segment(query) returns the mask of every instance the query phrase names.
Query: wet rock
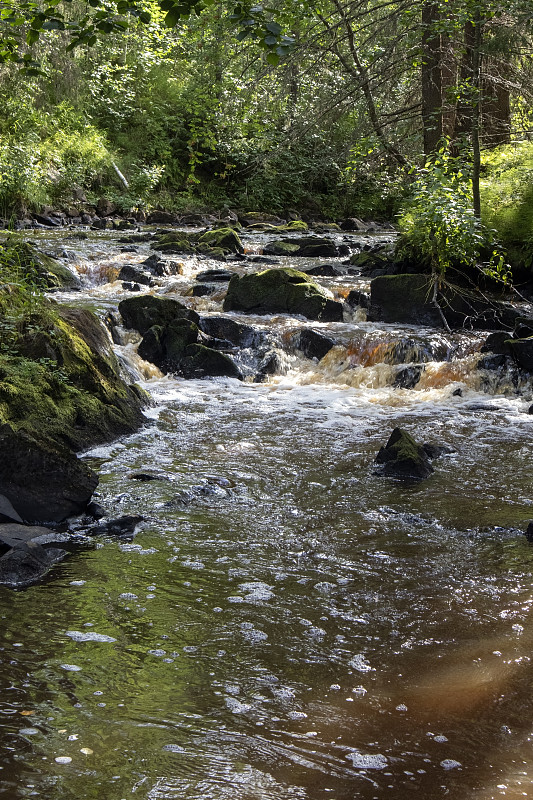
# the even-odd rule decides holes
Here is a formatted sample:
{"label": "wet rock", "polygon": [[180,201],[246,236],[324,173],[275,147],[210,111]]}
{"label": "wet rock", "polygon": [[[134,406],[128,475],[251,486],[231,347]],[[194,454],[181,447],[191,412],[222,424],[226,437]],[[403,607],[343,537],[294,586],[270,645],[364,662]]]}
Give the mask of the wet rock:
{"label": "wet rock", "polygon": [[153,254],[136,266],[153,275],[160,277],[166,277],[183,273],[182,272],[182,266],[180,263],[175,261],[162,259],[155,254]]}
{"label": "wet rock", "polygon": [[85,510],[98,483],[97,475],[70,450],[57,444],[40,442],[22,431],[16,431],[6,423],[0,427],[0,446],[2,453],[0,464],[0,491],[8,499],[20,518],[28,522],[60,522]]}
{"label": "wet rock", "polygon": [[175,373],[187,378],[222,377],[231,377],[243,380],[243,375],[229,356],[204,344],[205,338],[195,323],[186,319],[176,319],[164,326],[154,326],[146,332],[139,346],[138,351],[141,357],[155,364],[165,373]]}
{"label": "wet rock", "polygon": [[452,329],[462,327],[488,329],[512,328],[519,312],[510,305],[476,297],[462,289],[448,284],[444,290],[436,292],[441,311],[433,304],[433,281],[431,275],[417,274],[376,276],[371,283],[371,303],[369,314],[371,320],[443,327],[443,315]]}
{"label": "wet rock", "polygon": [[88,531],[92,535],[99,535],[114,536],[122,538],[129,538],[133,536],[135,529],[144,519],[141,515],[126,515],[116,519],[102,521]]}
{"label": "wet rock", "polygon": [[511,350],[509,342],[510,338],[509,332],[505,331],[497,331],[490,334],[486,339],[480,351],[482,353],[489,352],[498,355],[511,355]]}
{"label": "wet rock", "polygon": [[320,264],[314,267],[304,270],[306,274],[313,276],[336,277],[344,275],[346,271],[342,266],[329,263],[324,264]]}
{"label": "wet rock", "polygon": [[67,267],[55,258],[40,251],[32,245],[26,242],[18,242],[12,247],[7,248],[5,254],[7,261],[13,263],[26,279],[43,289],[49,290],[62,289],[78,289],[82,286],[80,279]]}
{"label": "wet rock", "polygon": [[503,370],[507,369],[513,365],[513,361],[511,355],[497,354],[490,354],[480,359],[477,365],[478,369],[495,371],[496,370]]}
{"label": "wet rock", "polygon": [[196,280],[200,282],[229,282],[235,273],[227,270],[221,269],[209,269],[201,272],[196,275]]}
{"label": "wet rock", "polygon": [[248,255],[247,260],[251,263],[257,263],[262,264],[275,265],[279,263],[278,259],[266,257],[262,255]]}
{"label": "wet rock", "polygon": [[41,225],[47,227],[61,227],[61,221],[56,218],[44,215],[34,213],[32,216],[35,221]]}
{"label": "wet rock", "polygon": [[283,357],[283,354],[278,351],[271,351],[265,355],[261,362],[257,373],[254,379],[254,383],[262,383],[270,376],[277,374],[285,374],[287,370]]}
{"label": "wet rock", "polygon": [[230,282],[224,304],[224,311],[236,310],[259,314],[284,313],[301,315],[308,318],[324,321],[342,321],[342,304],[332,300],[323,289],[309,279],[306,274],[290,268],[282,268],[263,271],[241,277],[234,275]]}
{"label": "wet rock", "polygon": [[348,295],[346,299],[347,304],[354,308],[361,307],[359,308],[368,309],[370,305],[370,299],[369,295],[361,291],[357,290],[351,290]]}
{"label": "wet rock", "polygon": [[403,429],[395,428],[385,446],[381,448],[374,462],[382,466],[380,472],[384,476],[408,479],[425,479],[434,471],[424,447],[420,445]]}
{"label": "wet rock", "polygon": [[199,315],[174,299],[147,295],[143,295],[139,297],[127,298],[119,303],[119,311],[124,322],[125,327],[134,329],[143,334],[154,326],[163,326],[175,319],[183,319],[190,320],[196,323],[199,321]]}
{"label": "wet rock", "polygon": [[335,345],[335,340],[325,335],[310,329],[305,329],[300,332],[297,348],[303,352],[306,357],[311,359],[316,358],[319,362]]}
{"label": "wet rock", "polygon": [[256,348],[261,346],[265,341],[266,335],[264,331],[236,321],[228,317],[216,316],[205,316],[200,319],[199,324],[200,329],[209,336],[226,340],[240,348]]}
{"label": "wet rock", "polygon": [[277,216],[260,212],[243,212],[238,214],[238,221],[245,226],[251,226],[255,224],[267,223],[274,226],[279,225],[284,225],[288,221]]}
{"label": "wet rock", "polygon": [[422,365],[412,365],[399,370],[396,374],[393,384],[395,388],[413,389],[419,381],[424,369]]}
{"label": "wet rock", "polygon": [[434,460],[439,458],[445,455],[450,455],[456,452],[455,449],[447,445],[440,445],[432,443],[424,443],[423,446],[425,452],[430,460]]}
{"label": "wet rock", "polygon": [[226,227],[208,231],[200,236],[199,240],[199,245],[204,244],[211,248],[220,248],[222,251],[232,253],[244,253],[244,248],[238,234],[231,228]]}
{"label": "wet rock", "polygon": [[526,537],[528,541],[533,542],[533,521],[529,522],[528,526],[524,534]]}
{"label": "wet rock", "polygon": [[220,288],[215,285],[198,284],[193,286],[190,293],[194,297],[199,297],[208,296],[215,293]]}
{"label": "wet rock", "polygon": [[106,516],[106,511],[103,506],[95,501],[91,501],[88,505],[86,509],[86,514],[96,520],[99,520]]}
{"label": "wet rock", "polygon": [[[122,288],[126,291],[135,292],[139,292],[141,291],[141,287],[139,284],[132,282],[122,282]],[[119,343],[121,342],[116,342]]]}
{"label": "wet rock", "polygon": [[350,231],[367,232],[368,225],[358,218],[352,217],[343,219],[338,226],[344,231]]}
{"label": "wet rock", "polygon": [[51,566],[64,558],[69,553],[59,546],[69,538],[62,534],[57,534],[47,528],[21,525],[17,524],[1,524],[0,529],[0,584],[6,585],[12,588],[21,588],[33,584],[42,578],[49,570]]}
{"label": "wet rock", "polygon": [[268,243],[263,249],[263,255],[284,256],[297,255],[299,250],[299,245],[286,241],[279,240]]}
{"label": "wet rock", "polygon": [[119,280],[128,282],[132,282],[147,286],[152,286],[154,282],[152,276],[147,272],[143,270],[140,266],[128,265],[124,265],[121,269],[118,275]]}
{"label": "wet rock", "polygon": [[513,356],[519,367],[529,373],[533,373],[533,337],[529,338],[523,339],[514,339],[509,341],[509,345]]}
{"label": "wet rock", "polygon": [[159,471],[137,471],[135,472],[129,473],[128,477],[133,480],[137,480],[142,482],[146,482],[160,480],[168,481],[171,480],[171,476],[166,473]]}

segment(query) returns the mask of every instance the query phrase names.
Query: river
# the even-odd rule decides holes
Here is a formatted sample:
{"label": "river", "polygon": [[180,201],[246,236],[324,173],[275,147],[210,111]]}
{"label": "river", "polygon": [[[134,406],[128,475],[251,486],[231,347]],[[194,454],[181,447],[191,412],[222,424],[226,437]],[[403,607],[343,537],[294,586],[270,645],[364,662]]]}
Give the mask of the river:
{"label": "river", "polygon": [[[483,333],[453,334],[365,322],[361,311],[341,323],[320,324],[283,316],[240,318],[273,331],[284,346],[284,372],[260,384],[227,379],[189,380],[164,376],[136,356],[134,339],[124,333],[117,355],[155,399],[140,432],[83,455],[100,474],[99,501],[114,515],[141,513],[145,519],[132,543],[108,539],[56,566],[41,585],[15,592],[1,587],[0,797],[54,800],[354,800],[410,800],[415,790],[422,799],[478,800],[533,797],[532,547],[521,533],[532,516],[530,383],[515,387],[476,369]],[[121,254],[119,234],[101,233],[81,242],[66,232],[34,234],[47,249],[63,253],[86,282],[81,292],[55,296],[62,302],[83,303],[105,314],[126,295],[118,282],[105,283],[119,264],[141,261],[149,245]],[[455,451],[434,461],[435,472],[427,481],[407,484],[375,475],[373,459],[396,425],[405,428],[420,441],[447,444]],[[335,336],[339,344],[318,365],[290,348],[291,338],[302,325]],[[426,368],[414,390],[393,387],[401,352],[415,349]],[[164,280],[156,290],[182,299],[198,270],[219,264],[179,257],[184,275]],[[203,313],[220,313],[222,293],[185,299]],[[366,284],[353,277],[317,279],[338,295]],[[265,238],[257,235],[246,244],[258,253]],[[136,481],[138,472],[152,472],[156,480]]]}

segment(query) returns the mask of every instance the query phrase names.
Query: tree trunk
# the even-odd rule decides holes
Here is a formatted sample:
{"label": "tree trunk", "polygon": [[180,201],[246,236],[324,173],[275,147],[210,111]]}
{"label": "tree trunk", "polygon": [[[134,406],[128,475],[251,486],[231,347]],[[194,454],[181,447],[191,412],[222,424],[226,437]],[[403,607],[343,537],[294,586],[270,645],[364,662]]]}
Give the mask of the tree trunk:
{"label": "tree trunk", "polygon": [[440,15],[440,10],[438,4],[433,2],[426,2],[422,8],[422,23],[423,27],[422,44],[422,64],[421,73],[422,95],[422,110],[424,153],[427,156],[436,151],[443,133],[443,124],[442,107],[443,103],[442,90],[442,56],[441,37],[436,28]]}

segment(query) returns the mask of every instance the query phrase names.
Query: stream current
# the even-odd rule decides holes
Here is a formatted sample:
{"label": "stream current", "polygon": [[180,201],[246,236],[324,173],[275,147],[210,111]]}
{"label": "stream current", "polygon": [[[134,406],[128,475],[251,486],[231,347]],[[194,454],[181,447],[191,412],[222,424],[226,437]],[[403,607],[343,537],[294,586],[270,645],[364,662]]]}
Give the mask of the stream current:
{"label": "stream current", "polygon": [[[54,800],[354,800],[453,798],[459,800],[533,797],[533,549],[521,533],[532,517],[530,386],[476,369],[484,333],[453,333],[368,323],[357,309],[341,323],[318,324],[292,317],[232,317],[271,331],[283,348],[283,372],[260,384],[227,379],[189,380],[163,375],[136,355],[135,338],[124,332],[116,351],[125,368],[155,399],[143,430],[83,455],[100,476],[99,500],[112,516],[141,513],[145,519],[131,543],[108,539],[56,566],[42,584],[17,592],[0,587],[3,639],[0,649],[0,797]],[[148,255],[148,244],[121,254],[119,234],[91,234],[86,242],[61,232],[31,234],[49,252],[62,253],[85,280],[82,292],[54,296],[61,302],[82,303],[105,316],[127,293],[114,278],[121,264],[139,262]],[[435,472],[426,482],[407,484],[374,475],[374,456],[397,425],[423,441],[447,444],[455,451],[434,462]],[[223,291],[201,298],[184,297],[198,271],[221,264],[178,256],[184,272],[149,290],[179,299],[204,314],[220,314]],[[320,363],[305,358],[290,344],[303,326],[331,335],[339,343]],[[355,276],[316,279],[338,296],[369,286]],[[394,388],[396,372],[412,362],[425,364],[414,389]],[[279,259],[279,263],[304,268],[326,260]],[[245,244],[257,253],[267,237],[256,235]],[[133,480],[137,472],[152,472],[156,480]],[[239,273],[262,266],[230,263]],[[354,248],[366,239],[353,236]]]}

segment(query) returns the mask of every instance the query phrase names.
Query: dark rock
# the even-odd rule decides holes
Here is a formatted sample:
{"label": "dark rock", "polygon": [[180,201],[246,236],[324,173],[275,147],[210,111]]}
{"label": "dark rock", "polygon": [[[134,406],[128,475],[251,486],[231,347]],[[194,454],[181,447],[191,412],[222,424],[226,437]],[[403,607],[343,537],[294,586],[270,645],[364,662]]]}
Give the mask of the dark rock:
{"label": "dark rock", "polygon": [[116,519],[101,522],[89,531],[93,535],[99,535],[116,536],[122,538],[128,538],[133,536],[136,527],[142,522],[144,518],[138,515],[126,515]]}
{"label": "dark rock", "polygon": [[533,372],[533,337],[529,338],[523,339],[514,339],[509,341],[509,345],[513,356],[520,368],[530,373]]}
{"label": "dark rock", "polygon": [[368,226],[361,220],[352,216],[351,218],[345,218],[339,223],[341,230],[346,231],[353,231],[366,232]]}
{"label": "dark rock", "polygon": [[275,265],[279,263],[278,259],[270,258],[260,255],[248,255],[247,260],[251,263],[257,263],[262,264]]}
{"label": "dark rock", "polygon": [[98,201],[97,206],[97,214],[101,217],[106,217],[110,216],[116,212],[117,208],[116,204],[104,197],[100,197]]}
{"label": "dark rock", "polygon": [[176,222],[176,217],[174,214],[164,211],[160,211],[156,210],[149,213],[146,219],[147,224],[172,224]]}
{"label": "dark rock", "polygon": [[424,443],[423,446],[425,452],[430,460],[434,460],[443,456],[444,455],[450,455],[456,452],[452,447],[445,445],[440,445],[432,443]]}
{"label": "dark rock", "polygon": [[308,318],[324,321],[342,321],[342,304],[330,299],[322,288],[310,281],[306,274],[290,268],[282,268],[263,271],[241,277],[234,275],[230,282],[224,304],[224,311],[237,310],[258,314],[287,313],[301,315]]}
{"label": "dark rock", "polygon": [[7,424],[0,426],[0,446],[2,453],[0,464],[0,490],[8,499],[20,517],[27,522],[59,522],[84,511],[98,483],[97,475],[67,448],[51,443],[38,442],[32,437],[22,431],[16,431]]}
{"label": "dark rock", "polygon": [[461,388],[456,388],[452,394],[452,396],[458,397],[462,397],[463,396],[463,392]]}
{"label": "dark rock", "polygon": [[268,352],[261,362],[257,373],[254,379],[254,383],[263,383],[269,376],[277,374],[284,374],[286,370],[283,360],[279,352],[275,351]]}
{"label": "dark rock", "polygon": [[95,230],[105,230],[109,228],[111,224],[108,219],[104,218],[95,217],[93,218],[91,228]]}
{"label": "dark rock", "polygon": [[153,281],[152,276],[147,272],[143,271],[139,266],[131,265],[124,265],[121,269],[118,275],[118,279],[123,281],[132,282],[147,286],[153,286]]}
{"label": "dark rock", "polygon": [[51,566],[64,558],[68,552],[58,546],[69,539],[64,534],[57,534],[47,528],[26,526],[18,524],[1,524],[0,529],[0,584],[6,585],[12,588],[21,588],[35,583],[47,573]]}
{"label": "dark rock", "polygon": [[238,214],[238,221],[245,226],[251,226],[257,224],[265,223],[276,226],[277,225],[284,225],[287,221],[277,216],[260,212],[243,212]]}
{"label": "dark rock", "polygon": [[3,495],[0,495],[0,522],[12,522],[23,523],[23,521],[19,514],[16,512],[8,498]]}
{"label": "dark rock", "polygon": [[381,448],[375,460],[378,464],[383,465],[380,473],[386,476],[407,479],[423,479],[428,477],[434,470],[430,463],[428,456],[423,446],[418,444],[407,432],[399,428],[395,428],[385,446]]}
{"label": "dark rock", "polygon": [[125,254],[130,253],[137,253],[139,248],[133,245],[129,245],[131,246],[122,247],[120,248],[120,252]]}
{"label": "dark rock", "polygon": [[106,511],[103,506],[95,501],[91,501],[88,505],[85,513],[96,520],[100,520],[106,516]]}
{"label": "dark rock", "polygon": [[285,256],[297,255],[300,248],[299,244],[292,243],[288,241],[279,240],[271,242],[264,246],[263,251],[264,255]]}
{"label": "dark rock", "polygon": [[529,522],[528,526],[525,532],[525,535],[528,541],[533,542],[533,521]]}
{"label": "dark rock", "polygon": [[370,299],[369,295],[363,292],[356,290],[351,290],[346,298],[346,302],[353,308],[359,307],[364,309],[368,309],[370,305]]}
{"label": "dark rock", "polygon": [[306,274],[313,276],[338,277],[345,274],[345,269],[341,266],[329,263],[324,264],[320,264],[316,266],[309,269],[304,270]]}
{"label": "dark rock", "polygon": [[127,298],[119,303],[119,308],[125,327],[134,329],[143,334],[155,325],[163,326],[175,319],[186,319],[197,323],[200,319],[198,314],[177,301],[169,298],[158,297],[151,295],[143,295],[139,297]]}
{"label": "dark rock", "polygon": [[179,371],[182,376],[186,378],[225,377],[235,378],[239,380],[243,380],[243,375],[230,357],[223,353],[200,344],[191,344],[186,348],[185,355],[181,362]]}
{"label": "dark rock", "polygon": [[209,269],[211,270],[202,271],[196,275],[196,280],[200,282],[229,282],[235,273],[222,269]]}
{"label": "dark rock", "polygon": [[210,224],[214,224],[218,221],[215,216],[208,214],[194,213],[193,213],[182,216],[180,219],[180,224],[188,226],[203,227]]}
{"label": "dark rock", "polygon": [[413,389],[419,381],[424,369],[423,365],[416,365],[412,366],[409,366],[399,370],[396,374],[393,384],[395,388]]}
{"label": "dark rock", "polygon": [[209,336],[226,340],[235,345],[241,348],[256,348],[262,345],[265,340],[265,332],[257,329],[252,326],[237,322],[227,317],[207,316],[201,318],[199,322],[200,329]]}
{"label": "dark rock", "polygon": [[33,219],[38,223],[46,227],[61,227],[61,222],[59,219],[52,217],[33,213]]}
{"label": "dark rock", "polygon": [[460,288],[447,284],[445,290],[437,292],[437,298],[442,314],[432,301],[433,293],[433,282],[431,276],[420,274],[404,274],[377,277],[372,280],[370,316],[371,320],[443,327],[443,313],[450,327],[457,328],[462,327],[488,329],[512,328],[519,312],[508,304],[488,301],[481,297],[475,297]]}
{"label": "dark rock", "polygon": [[220,288],[215,285],[198,284],[193,286],[191,292],[191,296],[196,297],[208,296],[214,293]]}
{"label": "dark rock", "polygon": [[509,332],[503,331],[496,331],[488,336],[480,350],[481,353],[489,352],[498,355],[511,355],[511,349],[509,343],[510,336]]}
{"label": "dark rock", "polygon": [[511,356],[502,354],[491,354],[480,359],[477,365],[478,369],[491,370],[507,369],[513,362]]}
{"label": "dark rock", "polygon": [[135,472],[129,473],[128,477],[133,480],[137,480],[143,482],[147,482],[159,480],[169,481],[171,478],[168,474],[158,471],[146,472],[148,471],[139,471]]}
{"label": "dark rock", "polygon": [[92,225],[93,221],[93,217],[86,213],[82,213],[81,216],[81,223],[84,225]]}
{"label": "dark rock", "polygon": [[315,358],[320,361],[335,345],[335,341],[329,337],[322,334],[311,329],[305,329],[300,332],[297,346],[304,354],[309,359]]}
{"label": "dark rock", "polygon": [[297,240],[296,239],[286,240],[290,243],[298,244],[299,248],[296,254],[301,257],[333,257],[338,255],[337,247],[333,239],[310,236],[308,237],[302,237]]}
{"label": "dark rock", "polygon": [[138,284],[133,282],[123,282],[122,284],[122,288],[126,291],[136,292],[140,292],[142,287]]}

